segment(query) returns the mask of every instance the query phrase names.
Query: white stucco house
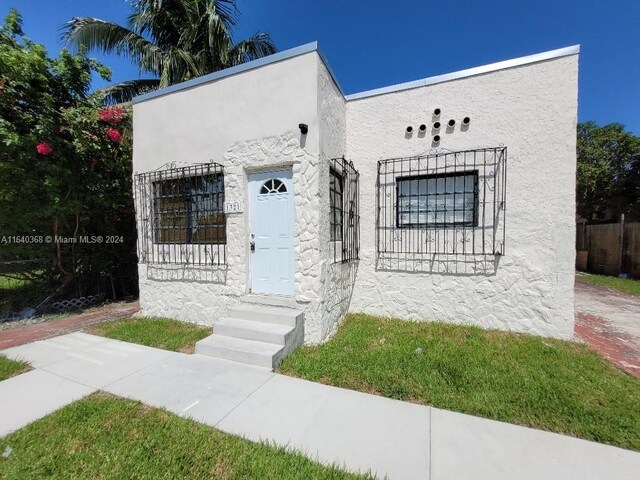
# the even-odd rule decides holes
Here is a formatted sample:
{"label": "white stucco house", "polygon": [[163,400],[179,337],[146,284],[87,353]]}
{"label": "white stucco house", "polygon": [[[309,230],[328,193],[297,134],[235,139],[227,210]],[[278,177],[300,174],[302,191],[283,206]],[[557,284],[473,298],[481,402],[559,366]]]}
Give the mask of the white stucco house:
{"label": "white stucco house", "polygon": [[319,343],[328,338],[348,311],[415,320],[439,320],[565,338],[573,336],[574,237],[578,63],[579,47],[570,47],[346,96],[315,42],[138,97],[133,101],[135,190],[139,240],[140,301],[142,313],[213,325],[215,333],[196,346],[200,353],[271,367],[300,342]]}

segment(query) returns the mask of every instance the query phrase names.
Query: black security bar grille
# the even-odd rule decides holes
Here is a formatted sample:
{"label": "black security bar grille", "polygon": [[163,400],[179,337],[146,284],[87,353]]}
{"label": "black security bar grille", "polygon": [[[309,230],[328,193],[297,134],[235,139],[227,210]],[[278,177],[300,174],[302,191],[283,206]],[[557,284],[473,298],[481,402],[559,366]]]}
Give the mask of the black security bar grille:
{"label": "black security bar grille", "polygon": [[378,161],[377,196],[377,250],[379,254],[450,255],[505,255],[505,243],[507,147],[497,147],[453,152],[444,151],[423,156],[390,159]]}
{"label": "black security bar grille", "polygon": [[174,162],[167,168],[135,175],[134,189],[138,223],[138,251],[140,263],[159,264],[220,265],[226,264],[226,217],[224,211],[224,174],[223,167],[216,163],[201,164],[178,168]]}
{"label": "black security bar grille", "polygon": [[329,190],[330,196],[330,239],[332,243],[334,263],[345,263],[359,259],[360,224],[359,203],[359,173],[354,167],[352,162],[348,161],[344,158],[335,158],[330,160]]}

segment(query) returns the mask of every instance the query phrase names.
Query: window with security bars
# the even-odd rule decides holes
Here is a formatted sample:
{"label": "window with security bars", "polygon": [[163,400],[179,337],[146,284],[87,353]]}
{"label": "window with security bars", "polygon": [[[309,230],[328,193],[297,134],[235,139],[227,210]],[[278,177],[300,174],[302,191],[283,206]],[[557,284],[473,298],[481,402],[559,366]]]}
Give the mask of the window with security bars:
{"label": "window with security bars", "polygon": [[404,259],[422,255],[505,255],[506,191],[507,153],[506,146],[463,151],[440,151],[429,155],[381,160],[378,162],[376,235],[377,251],[381,258],[402,254]]}
{"label": "window with security bars", "polygon": [[407,177],[401,177],[397,179],[397,224],[399,228],[423,228],[436,227],[475,226],[477,222],[478,182],[478,171],[471,171]]}
{"label": "window with security bars", "polygon": [[331,211],[330,230],[330,240],[333,242],[338,241],[342,241],[343,237],[343,179],[334,168],[330,168],[330,187],[329,191],[330,195],[330,207]]}
{"label": "window with security bars", "polygon": [[217,244],[226,242],[225,217],[223,212],[224,192],[224,181],[221,173],[208,174],[208,175],[161,180],[154,183],[154,212],[155,242],[160,243],[180,243],[184,244],[199,243],[210,243]]}
{"label": "window with security bars", "polygon": [[359,256],[360,217],[359,212],[359,173],[354,167],[353,163],[343,158],[330,159],[329,182],[330,208],[330,240],[332,244],[334,259],[334,263],[344,263],[357,260]]}
{"label": "window with security bars", "polygon": [[221,165],[213,163],[177,168],[172,164],[169,168],[135,175],[135,191],[139,225],[138,246],[140,263],[173,263],[203,265],[218,265],[226,263],[226,217],[224,211],[224,173]]}

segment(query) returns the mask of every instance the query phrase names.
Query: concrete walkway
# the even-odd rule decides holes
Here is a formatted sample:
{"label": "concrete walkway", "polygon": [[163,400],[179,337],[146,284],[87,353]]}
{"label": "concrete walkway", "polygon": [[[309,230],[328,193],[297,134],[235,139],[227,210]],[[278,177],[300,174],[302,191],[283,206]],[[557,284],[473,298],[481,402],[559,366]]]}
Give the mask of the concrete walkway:
{"label": "concrete walkway", "polygon": [[575,335],[603,356],[631,375],[640,378],[640,297],[630,295],[607,288],[583,282],[577,277],[575,285],[575,308],[576,312]]}
{"label": "concrete walkway", "polygon": [[262,369],[196,355],[184,355],[79,333],[67,335],[5,350],[2,354],[30,361],[35,370],[0,383],[0,436],[12,431],[94,391],[102,390],[149,404],[256,441],[265,440],[296,449],[323,463],[336,463],[351,471],[371,471],[382,479],[385,475],[392,479],[581,479],[636,479],[640,466],[639,453],[554,434],[314,383],[275,374]]}

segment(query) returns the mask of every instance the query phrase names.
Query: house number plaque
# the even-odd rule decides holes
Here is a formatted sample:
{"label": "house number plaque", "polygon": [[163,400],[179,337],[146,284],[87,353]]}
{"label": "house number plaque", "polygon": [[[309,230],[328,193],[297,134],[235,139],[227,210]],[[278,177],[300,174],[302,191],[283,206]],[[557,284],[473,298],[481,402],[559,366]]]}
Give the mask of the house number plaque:
{"label": "house number plaque", "polygon": [[230,213],[239,213],[243,212],[243,205],[241,202],[235,201],[228,201],[230,202],[225,202],[224,207],[224,212],[229,214]]}

